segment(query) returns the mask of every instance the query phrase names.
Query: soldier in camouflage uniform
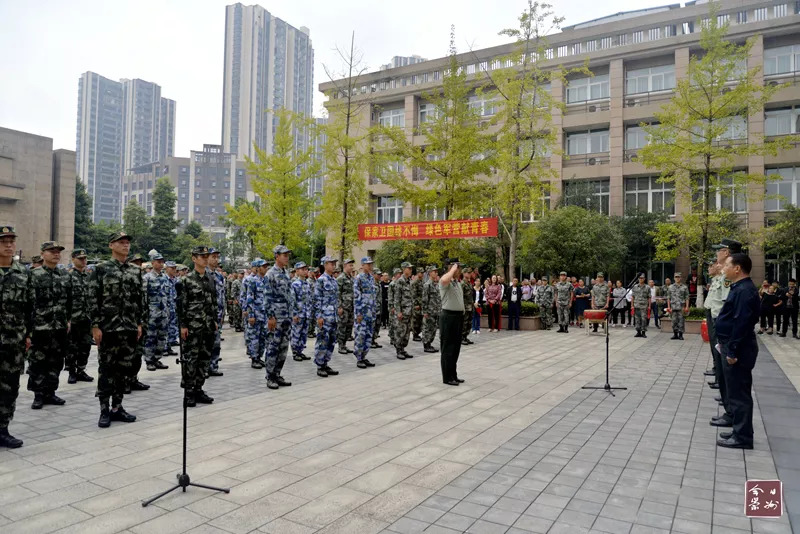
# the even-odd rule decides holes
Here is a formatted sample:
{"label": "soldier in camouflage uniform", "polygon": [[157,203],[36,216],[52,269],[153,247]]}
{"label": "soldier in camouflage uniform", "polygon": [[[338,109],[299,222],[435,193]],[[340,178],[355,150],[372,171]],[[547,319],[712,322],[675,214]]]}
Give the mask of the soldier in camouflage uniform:
{"label": "soldier in camouflage uniform", "polygon": [[183,342],[182,361],[182,376],[181,385],[184,389],[184,398],[187,406],[194,407],[196,403],[211,404],[214,399],[206,394],[203,389],[215,341],[216,332],[220,326],[218,322],[218,304],[216,292],[216,284],[208,268],[210,251],[206,246],[197,246],[192,251],[192,258],[195,268],[183,279],[179,288],[180,298],[179,320]]}
{"label": "soldier in camouflage uniform", "polygon": [[234,273],[230,286],[230,313],[231,323],[236,332],[242,332],[243,328],[242,311],[240,303],[240,298],[242,290],[242,286],[241,273]]}
{"label": "soldier in camouflage uniform", "polygon": [[555,297],[555,287],[549,283],[549,277],[543,275],[542,280],[543,284],[539,295],[539,307],[542,324],[544,330],[551,330],[553,323],[553,305]]}
{"label": "soldier in camouflage uniform", "polygon": [[68,384],[74,384],[80,381],[91,382],[95,379],[88,375],[85,370],[91,348],[91,323],[88,304],[88,274],[86,270],[87,256],[85,249],[77,249],[72,252],[73,269],[70,273],[72,292],[72,313],[70,321],[70,330],[68,334],[69,344],[65,365],[69,374],[68,379]]}
{"label": "soldier in camouflage uniform", "polygon": [[91,312],[93,337],[98,348],[98,375],[97,394],[101,408],[101,414],[97,425],[102,428],[110,426],[111,421],[134,422],[136,417],[126,412],[122,406],[126,383],[136,374],[136,360],[141,361],[137,346],[142,334],[147,314],[141,269],[127,260],[130,247],[130,237],[122,231],[110,235],[109,242],[113,258],[96,266],[89,277],[89,305]]}
{"label": "soldier in camouflage uniform", "polygon": [[413,341],[422,341],[420,334],[422,330],[423,316],[422,307],[423,277],[423,271],[421,270],[412,277],[411,283],[412,297],[414,305],[412,313],[412,325]]}
{"label": "soldier in camouflage uniform", "polygon": [[422,299],[423,326],[422,339],[425,353],[434,353],[440,350],[432,345],[434,339],[438,328],[441,311],[441,297],[438,284],[439,279],[437,265],[427,266],[428,280],[424,283]]}
{"label": "soldier in camouflage uniform", "polygon": [[638,277],[638,284],[633,287],[632,292],[632,301],[634,308],[634,323],[637,333],[634,337],[642,337],[646,338],[647,324],[647,315],[650,308],[651,300],[651,294],[650,287],[647,285],[645,273],[640,273]]}
{"label": "soldier in camouflage uniform", "polygon": [[296,276],[291,283],[291,289],[293,293],[294,307],[292,311],[293,321],[291,331],[291,345],[294,361],[300,361],[312,359],[303,353],[307,343],[307,335],[312,305],[311,298],[311,290],[312,286],[308,279],[308,266],[303,262],[297,262],[294,266]]}
{"label": "soldier in camouflage uniform", "polygon": [[[310,311],[309,321],[308,338],[316,338],[316,326],[317,322],[316,317],[316,309],[312,304]],[[311,301],[313,305],[315,284],[319,274],[316,269],[314,269],[309,271],[308,281],[310,286]]]}
{"label": "soldier in camouflage uniform", "polygon": [[462,339],[461,343],[465,345],[474,344],[468,337],[471,331],[472,319],[474,305],[473,270],[469,268],[464,268],[461,286],[464,304],[464,314],[462,326]]}
{"label": "soldier in camouflage uniform", "polygon": [[265,276],[265,308],[268,329],[271,333],[265,362],[267,385],[268,389],[275,389],[291,386],[291,382],[285,380],[281,375],[289,346],[293,316],[293,311],[295,307],[294,294],[291,288],[291,283],[287,270],[291,250],[282,244],[273,248],[275,263]]}
{"label": "soldier in camouflage uniform", "polygon": [[153,265],[153,270],[143,276],[144,290],[147,296],[149,313],[144,346],[144,354],[147,370],[152,371],[169,368],[161,360],[167,341],[169,325],[169,302],[171,283],[167,275],[162,271],[164,264],[163,256],[157,252],[150,257]]}
{"label": "soldier in camouflage uniform", "polygon": [[396,354],[398,359],[414,358],[406,350],[409,340],[413,307],[413,299],[410,285],[413,267],[412,263],[404,262],[400,265],[404,272],[395,283],[394,294],[394,306],[396,314],[395,341]]}
{"label": "soldier in camouflage uniform", "polygon": [[223,374],[219,369],[219,364],[221,348],[221,334],[226,308],[226,283],[224,275],[218,271],[220,259],[220,252],[215,248],[209,248],[208,273],[210,278],[215,284],[217,308],[217,323],[218,327],[215,333],[215,338],[208,370],[206,374],[209,376],[223,376]]}
{"label": "soldier in camouflage uniform", "polygon": [[169,355],[174,355],[178,354],[171,347],[179,345],[179,332],[177,320],[177,292],[176,285],[179,279],[177,273],[177,264],[173,261],[167,261],[165,264],[165,270],[170,282],[170,288],[168,301],[169,307],[169,322],[167,344],[164,354]]}
{"label": "soldier in camouflage uniform", "polygon": [[9,434],[8,427],[14,415],[19,388],[21,374],[24,368],[24,354],[30,343],[29,333],[31,328],[31,306],[28,291],[30,272],[21,264],[14,260],[16,249],[16,235],[12,226],[0,226],[0,447],[17,448],[23,445],[22,441]]}
{"label": "soldier in camouflage uniform", "polygon": [[568,333],[569,317],[570,310],[572,306],[572,298],[573,286],[567,279],[567,272],[560,272],[559,281],[554,286],[555,301],[557,309],[559,326],[558,332]]}
{"label": "soldier in camouflage uniform", "polygon": [[372,345],[372,337],[374,333],[374,324],[377,320],[375,303],[378,299],[378,287],[372,274],[373,260],[369,257],[361,258],[362,272],[357,275],[353,283],[354,297],[355,329],[355,337],[354,352],[357,362],[357,367],[361,368],[374,367],[375,365],[367,359],[367,355]]}
{"label": "soldier in camouflage uniform", "polygon": [[683,340],[684,326],[684,315],[688,313],[689,309],[689,290],[682,282],[682,278],[681,273],[677,272],[674,275],[675,282],[669,286],[667,297],[667,312],[670,313],[673,332],[673,336],[669,339],[678,340]]}
{"label": "soldier in camouflage uniform", "polygon": [[399,268],[393,268],[393,277],[388,285],[388,289],[389,325],[389,330],[390,344],[395,347],[396,339],[396,318],[394,296],[396,282],[400,277],[403,270]]}
{"label": "soldier in camouflage uniform", "polygon": [[328,364],[331,358],[336,339],[339,302],[338,300],[339,290],[337,280],[333,277],[336,261],[333,257],[324,256],[321,261],[325,272],[317,278],[314,290],[314,307],[317,312],[317,335],[315,345],[315,363],[318,367],[317,373],[318,377],[325,377],[339,375],[338,371],[333,370]]}
{"label": "soldier in camouflage uniform", "polygon": [[268,338],[266,325],[265,292],[264,276],[267,271],[266,262],[260,258],[253,261],[252,265],[256,272],[245,281],[245,297],[244,312],[247,318],[247,325],[245,335],[248,355],[251,359],[251,368],[262,369],[264,365],[263,357],[267,348]]}
{"label": "soldier in camouflage uniform", "polygon": [[[604,278],[604,274],[601,272],[597,274],[596,283],[590,290],[591,298],[591,303],[592,309],[599,309],[608,310],[610,296],[610,292],[608,286],[605,282]],[[599,326],[596,322],[593,326],[593,331],[597,332]]]}
{"label": "soldier in camouflage uniform", "polygon": [[337,277],[338,290],[339,310],[337,338],[339,354],[348,354],[354,352],[345,346],[353,330],[354,318],[354,304],[353,275],[354,259],[345,259],[342,274]]}
{"label": "soldier in camouflage uniform", "polygon": [[373,333],[371,345],[371,348],[382,348],[382,346],[376,342],[380,335],[382,304],[382,290],[381,281],[382,273],[378,270],[374,270],[374,281],[376,288],[374,324],[373,329]]}
{"label": "soldier in camouflage uniform", "polygon": [[44,404],[63,405],[66,401],[55,395],[59,382],[59,375],[63,368],[68,338],[67,334],[72,313],[72,293],[70,274],[58,267],[61,251],[65,249],[52,240],[41,244],[41,254],[43,258],[43,265],[31,271],[28,300],[32,303],[32,317],[31,348],[28,355],[29,367],[28,390],[35,393],[32,409],[41,409]]}

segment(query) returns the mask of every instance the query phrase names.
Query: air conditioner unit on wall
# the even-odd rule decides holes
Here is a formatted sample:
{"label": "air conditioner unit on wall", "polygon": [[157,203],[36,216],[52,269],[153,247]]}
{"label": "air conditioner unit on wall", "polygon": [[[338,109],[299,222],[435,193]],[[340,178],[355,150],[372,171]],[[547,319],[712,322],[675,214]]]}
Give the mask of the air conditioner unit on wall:
{"label": "air conditioner unit on wall", "polygon": [[636,99],[628,99],[626,103],[627,107],[635,107],[637,104],[638,103]]}
{"label": "air conditioner unit on wall", "polygon": [[588,111],[591,112],[596,112],[597,110],[597,106],[595,105],[591,105],[588,107]]}
{"label": "air conditioner unit on wall", "polygon": [[588,161],[588,165],[596,165],[597,161],[596,162],[596,158],[589,158]]}

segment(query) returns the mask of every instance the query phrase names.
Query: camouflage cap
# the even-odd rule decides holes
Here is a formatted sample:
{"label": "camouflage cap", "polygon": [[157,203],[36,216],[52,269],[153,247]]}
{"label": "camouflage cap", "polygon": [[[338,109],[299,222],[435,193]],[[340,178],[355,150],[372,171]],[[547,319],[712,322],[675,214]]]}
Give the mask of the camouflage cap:
{"label": "camouflage cap", "polygon": [[42,263],[43,261],[42,257],[39,255],[32,256],[31,263]]}
{"label": "camouflage cap", "polygon": [[323,266],[325,263],[329,263],[331,262],[335,263],[339,260],[331,256],[327,256],[327,255],[321,258],[320,262]]}
{"label": "camouflage cap", "polygon": [[281,244],[274,247],[272,251],[274,255],[277,255],[286,253],[290,253],[293,251],[284,245]]}
{"label": "camouflage cap", "polygon": [[355,263],[355,260],[351,258],[347,258],[343,261],[343,265],[346,264],[351,264]]}
{"label": "camouflage cap", "polygon": [[377,276],[381,276],[383,274],[379,269],[375,269],[373,272],[373,274]]}
{"label": "camouflage cap", "polygon": [[717,244],[712,245],[712,249],[717,250],[721,249],[726,248],[732,253],[740,253],[744,245],[740,242],[732,239],[724,238]]}
{"label": "camouflage cap", "polygon": [[548,281],[549,279],[550,278],[546,275],[544,275],[539,279],[543,281]]}
{"label": "camouflage cap", "polygon": [[473,269],[469,267],[464,267],[462,270],[463,273],[466,274],[471,274]]}
{"label": "camouflage cap", "polygon": [[85,249],[79,248],[81,249],[74,249],[70,256],[73,258],[83,258],[87,257],[87,253]]}
{"label": "camouflage cap", "polygon": [[396,266],[393,270],[393,274],[398,274],[402,272],[402,269],[397,267]]}
{"label": "camouflage cap", "polygon": [[256,258],[251,262],[251,266],[255,268],[257,268],[265,265],[266,264],[265,260],[264,260],[260,258]]}
{"label": "camouflage cap", "polygon": [[160,260],[164,260],[164,259],[163,255],[157,252],[153,253],[155,254],[150,254],[150,260],[153,261]]}
{"label": "camouflage cap", "polygon": [[208,255],[210,254],[209,249],[207,246],[197,246],[192,249],[191,255]]}
{"label": "camouflage cap", "polygon": [[188,270],[188,266],[187,266],[183,264],[177,264],[177,270],[180,271],[184,271]]}
{"label": "camouflage cap", "polygon": [[430,265],[426,267],[426,272],[438,271],[438,266],[436,265]]}
{"label": "camouflage cap", "polygon": [[680,272],[675,272],[674,275],[674,277],[682,277],[682,273]]}
{"label": "camouflage cap", "polygon": [[129,240],[131,239],[129,235],[123,231],[119,231],[113,233],[109,235],[109,244],[116,241],[123,239],[127,239]]}
{"label": "camouflage cap", "polygon": [[374,261],[370,256],[366,256],[361,259],[361,263],[362,265],[366,264],[370,264],[374,263]]}
{"label": "camouflage cap", "polygon": [[411,268],[415,267],[411,263],[406,261],[407,262],[402,262],[401,267],[403,269],[407,268]]}
{"label": "camouflage cap", "polygon": [[640,272],[638,275],[638,278],[646,278],[646,274],[644,272]]}
{"label": "camouflage cap", "polygon": [[563,271],[562,270],[559,274],[559,276],[567,276],[567,272]]}
{"label": "camouflage cap", "polygon": [[57,242],[53,241],[46,241],[41,244],[41,246],[40,251],[53,250],[64,251],[65,247],[59,245]]}
{"label": "camouflage cap", "polygon": [[139,255],[138,253],[129,258],[129,262],[134,263],[138,261],[141,262],[143,262],[143,258],[140,253]]}
{"label": "camouflage cap", "polygon": [[3,226],[1,227],[0,228],[0,238],[5,237],[16,237],[16,235],[12,226]]}
{"label": "camouflage cap", "polygon": [[142,268],[145,269],[153,268],[152,267],[152,263],[150,262],[146,262],[142,264]]}
{"label": "camouflage cap", "polygon": [[213,247],[212,247],[208,249],[208,253],[211,255],[216,254],[220,254],[220,251],[217,249]]}
{"label": "camouflage cap", "polygon": [[597,274],[597,278],[604,278],[604,273],[602,272],[598,272]]}
{"label": "camouflage cap", "polygon": [[306,268],[307,266],[306,262],[300,261],[296,263],[295,262],[294,269],[299,269]]}
{"label": "camouflage cap", "polygon": [[177,266],[176,262],[172,261],[166,261],[164,266],[169,268],[172,267],[177,267]]}

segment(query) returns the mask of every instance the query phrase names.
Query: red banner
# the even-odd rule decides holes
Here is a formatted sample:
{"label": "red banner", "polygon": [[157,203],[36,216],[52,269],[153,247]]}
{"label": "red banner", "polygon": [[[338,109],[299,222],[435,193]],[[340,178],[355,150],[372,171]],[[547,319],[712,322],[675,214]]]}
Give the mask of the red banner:
{"label": "red banner", "polygon": [[363,241],[372,240],[387,240],[408,239],[412,240],[427,239],[440,239],[484,237],[498,237],[498,218],[486,218],[461,220],[404,222],[391,224],[362,224],[358,226],[359,239]]}

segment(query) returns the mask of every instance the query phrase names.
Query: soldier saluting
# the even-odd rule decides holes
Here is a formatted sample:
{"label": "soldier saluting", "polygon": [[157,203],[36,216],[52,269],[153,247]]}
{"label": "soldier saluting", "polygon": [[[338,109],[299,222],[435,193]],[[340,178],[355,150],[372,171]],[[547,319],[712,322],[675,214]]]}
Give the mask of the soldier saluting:
{"label": "soldier saluting", "polygon": [[96,266],[90,275],[88,296],[92,322],[92,334],[98,349],[98,373],[97,394],[101,408],[98,426],[102,428],[108,427],[112,421],[134,422],[136,417],[126,412],[122,406],[126,382],[132,379],[139,367],[136,363],[138,342],[142,335],[146,311],[146,298],[143,287],[141,269],[127,260],[130,248],[130,238],[125,232],[115,232],[108,238],[112,258]]}
{"label": "soldier saluting", "polygon": [[24,353],[30,346],[30,303],[27,291],[30,273],[23,265],[14,260],[16,244],[16,234],[11,226],[1,226],[0,231],[0,447],[17,448],[23,446],[23,441],[9,434],[8,427],[13,417],[19,389],[20,376],[24,366]]}
{"label": "soldier saluting", "polygon": [[216,334],[219,325],[217,321],[217,307],[216,284],[207,271],[209,250],[207,246],[197,246],[192,251],[193,269],[190,274],[183,278],[178,288],[179,298],[179,309],[180,335],[184,341],[182,353],[183,362],[182,377],[182,385],[188,407],[195,407],[197,402],[209,404],[215,400],[202,390],[205,381],[206,371],[209,367]]}

